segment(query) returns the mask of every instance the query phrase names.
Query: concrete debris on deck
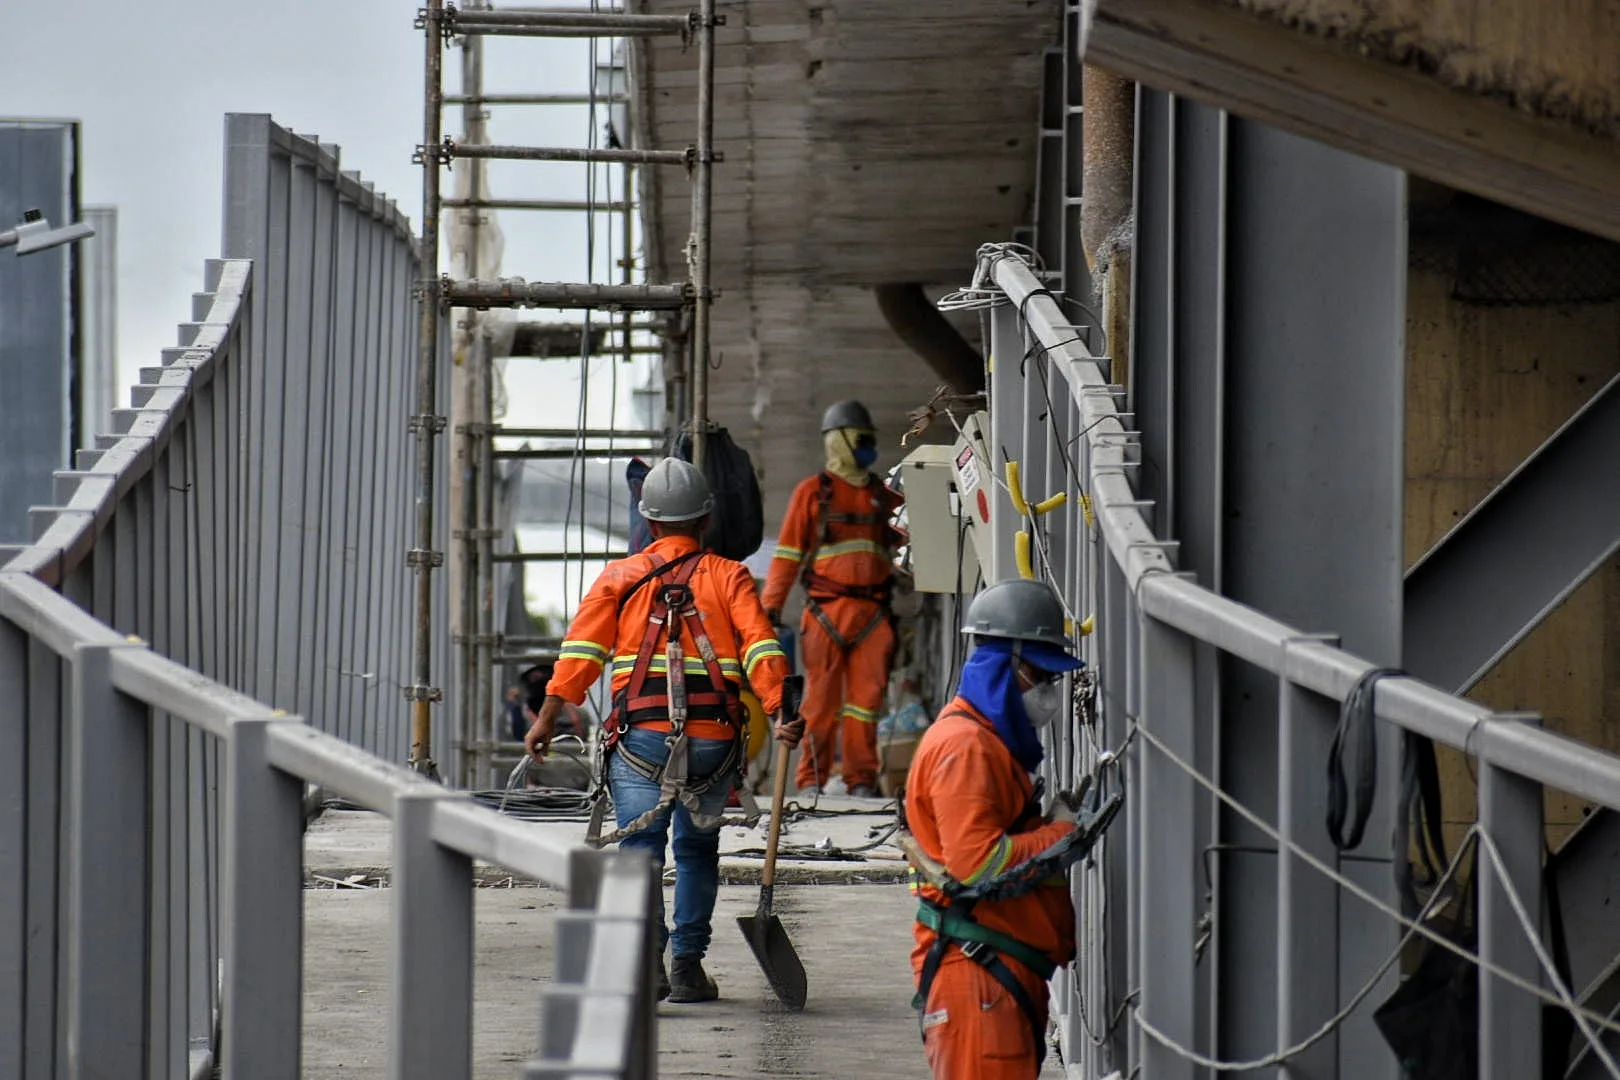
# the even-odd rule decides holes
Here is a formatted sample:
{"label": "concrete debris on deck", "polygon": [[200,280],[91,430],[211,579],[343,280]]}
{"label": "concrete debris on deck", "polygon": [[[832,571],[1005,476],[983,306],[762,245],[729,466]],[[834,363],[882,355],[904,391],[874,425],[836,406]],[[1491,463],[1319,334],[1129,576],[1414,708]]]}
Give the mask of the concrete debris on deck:
{"label": "concrete debris on deck", "polygon": [[[816,803],[788,801],[778,866],[778,881],[787,884],[810,883],[863,884],[905,881],[905,866],[901,852],[888,838],[872,847],[895,823],[893,800],[824,795]],[[327,810],[310,827],[306,835],[306,884],[312,887],[344,888],[346,884],[374,885],[386,882],[391,858],[390,821],[383,815],[360,811]],[[722,830],[722,882],[726,884],[758,884],[768,813],[754,829],[728,825]],[[474,878],[482,885],[528,884],[502,868],[477,863]],[[546,821],[533,824],[574,841],[582,841],[587,827],[584,821]],[[789,858],[795,849],[822,849],[816,858]],[[673,876],[673,861],[666,866],[666,875]],[[768,812],[768,799],[760,808]]]}

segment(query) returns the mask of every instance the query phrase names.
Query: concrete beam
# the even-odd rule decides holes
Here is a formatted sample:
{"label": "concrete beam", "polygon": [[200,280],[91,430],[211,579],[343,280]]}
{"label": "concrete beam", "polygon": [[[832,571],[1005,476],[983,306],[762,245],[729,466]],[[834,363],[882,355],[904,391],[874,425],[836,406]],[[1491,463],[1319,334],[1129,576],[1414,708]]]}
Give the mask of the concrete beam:
{"label": "concrete beam", "polygon": [[1148,85],[1198,100],[1607,238],[1620,240],[1620,201],[1614,198],[1614,177],[1620,173],[1620,144],[1589,135],[1564,122],[1537,118],[1491,99],[1456,91],[1418,72],[1361,56],[1352,50],[1244,12],[1219,0],[1101,0],[1091,29],[1087,60]]}

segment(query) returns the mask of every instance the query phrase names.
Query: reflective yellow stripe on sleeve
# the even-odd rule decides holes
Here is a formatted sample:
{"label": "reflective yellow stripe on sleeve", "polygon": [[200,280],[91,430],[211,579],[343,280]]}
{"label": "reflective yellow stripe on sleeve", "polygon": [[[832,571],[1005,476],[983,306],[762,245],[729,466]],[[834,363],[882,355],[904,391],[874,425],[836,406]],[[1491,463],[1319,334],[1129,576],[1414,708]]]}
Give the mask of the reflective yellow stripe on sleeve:
{"label": "reflective yellow stripe on sleeve", "polygon": [[561,644],[559,651],[559,658],[583,659],[602,663],[606,663],[609,653],[609,649],[592,641],[581,639],[574,640],[564,640]]}
{"label": "reflective yellow stripe on sleeve", "polygon": [[750,677],[758,663],[767,658],[773,656],[786,660],[786,654],[775,640],[768,640],[757,643],[748,649],[745,654],[745,665]]}
{"label": "reflective yellow stripe on sleeve", "polygon": [[774,558],[779,558],[794,562],[802,561],[803,557],[803,550],[784,544],[778,544],[774,552]]}
{"label": "reflective yellow stripe on sleeve", "polygon": [[1003,835],[981,866],[964,881],[963,885],[974,885],[1000,874],[1005,870],[1011,858],[1013,847],[1010,837]]}

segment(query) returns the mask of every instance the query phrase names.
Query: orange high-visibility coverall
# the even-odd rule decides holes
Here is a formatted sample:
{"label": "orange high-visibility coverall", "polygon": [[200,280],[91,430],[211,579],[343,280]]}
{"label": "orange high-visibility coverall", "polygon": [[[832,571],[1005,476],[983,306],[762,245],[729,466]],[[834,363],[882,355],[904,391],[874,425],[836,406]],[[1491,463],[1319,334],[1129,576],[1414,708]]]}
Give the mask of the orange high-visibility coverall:
{"label": "orange high-visibility coverall", "polygon": [[[962,698],[955,699],[924,734],[910,769],[906,799],[906,821],[919,846],[963,885],[975,885],[1041,853],[1068,834],[1073,825],[1035,817],[1023,832],[1010,833],[1031,798],[1034,786],[985,717]],[[1034,1080],[1038,1067],[1030,1024],[1012,995],[977,963],[954,947],[943,958],[923,1010],[924,1045],[934,1080]],[[1071,961],[1075,953],[1074,914],[1066,879],[1055,879],[1011,900],[979,902],[972,910],[972,919],[1037,949],[1059,965]],[[1043,979],[1005,952],[1001,956],[1036,1004],[1043,1038],[1049,990]],[[917,979],[937,934],[920,923],[914,926],[913,971]],[[916,890],[934,903],[945,903],[943,896],[929,885]]]}
{"label": "orange high-visibility coverall", "polygon": [[[629,683],[657,592],[656,582],[645,584],[619,608],[624,594],[653,568],[652,554],[670,562],[698,548],[694,538],[673,536],[657,540],[643,552],[609,563],[583,599],[568,630],[547,692],[575,705],[581,702],[611,658],[614,697]],[[713,554],[703,554],[689,581],[697,608],[732,693],[737,694],[744,674],[767,711],[773,713],[781,707],[782,683],[788,672],[786,657],[761,606],[752,576],[742,564]],[[707,683],[707,670],[686,626],[682,626],[683,671],[689,685],[695,680]],[[685,727],[690,738],[729,739],[737,734],[731,726],[719,720],[692,718]],[[665,638],[661,638],[648,675],[662,679],[667,673]],[[669,721],[663,718],[639,725],[654,730],[669,731]]]}
{"label": "orange high-visibility coverall", "polygon": [[[796,772],[797,786],[825,785],[830,777],[840,725],[843,739],[843,775],[847,787],[876,785],[878,764],[876,726],[886,691],[894,643],[885,594],[894,569],[890,550],[896,536],[888,521],[901,498],[874,477],[860,488],[826,471],[801,481],[791,497],[762,596],[765,609],[781,611],[795,582],[803,579],[807,600],[800,636],[806,686],[801,711],[807,729]],[[870,519],[863,522],[837,520],[848,515]]]}

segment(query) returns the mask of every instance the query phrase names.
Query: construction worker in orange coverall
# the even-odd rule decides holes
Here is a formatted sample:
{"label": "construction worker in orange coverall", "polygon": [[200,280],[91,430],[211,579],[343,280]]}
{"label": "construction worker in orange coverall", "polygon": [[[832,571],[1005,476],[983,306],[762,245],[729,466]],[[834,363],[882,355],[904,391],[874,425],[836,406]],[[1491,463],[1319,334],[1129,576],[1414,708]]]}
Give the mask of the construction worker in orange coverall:
{"label": "construction worker in orange coverall", "polygon": [[[1048,1010],[1048,980],[1058,966],[1073,960],[1075,917],[1063,868],[1083,855],[1073,802],[1056,799],[1052,818],[1041,815],[1037,787],[1029,777],[1044,757],[1038,730],[1063,713],[1061,676],[1083,665],[1069,650],[1062,605],[1049,585],[1016,579],[986,589],[970,605],[964,630],[977,644],[964,667],[959,692],[924,735],[910,769],[906,799],[907,848],[917,880],[919,864],[928,868],[914,888],[920,900],[912,957],[925,1049],[934,1080],[1034,1080],[1044,1059]],[[987,886],[994,880],[1020,882],[991,898],[964,901],[960,889]]]}
{"label": "construction worker in orange coverall", "polygon": [[902,499],[869,471],[877,455],[872,417],[861,403],[851,400],[831,405],[821,421],[827,468],[797,485],[790,500],[761,601],[770,620],[779,626],[783,607],[795,582],[803,585],[806,599],[800,637],[806,685],[801,711],[807,729],[794,780],[801,794],[817,795],[829,781],[840,732],[842,736],[842,774],[849,795],[866,798],[875,794],[878,768],[876,727],[886,691],[895,641],[888,608],[896,535],[889,521]]}
{"label": "construction worker in orange coverall", "polygon": [[[624,850],[642,850],[662,871],[671,822],[676,868],[673,934],[665,927],[659,890],[659,999],[686,1004],[715,1000],[720,992],[701,964],[711,940],[712,913],[718,896],[720,819],[730,793],[746,767],[743,745],[747,720],[740,697],[744,676],[772,717],[777,740],[792,746],[802,734],[802,723],[781,713],[787,661],[761,608],[752,577],[742,564],[701,550],[700,541],[715,503],[703,474],[689,463],[668,457],[648,472],[639,509],[651,526],[655,541],[647,550],[608,564],[582,601],[570,625],[544,701],[524,741],[530,754],[543,759],[565,706],[580,703],[610,661],[614,707],[608,723],[607,776]],[[674,730],[673,683],[679,681],[687,708],[680,732]],[[662,953],[670,943],[673,962],[666,972]],[[678,764],[684,783],[667,780]]]}

